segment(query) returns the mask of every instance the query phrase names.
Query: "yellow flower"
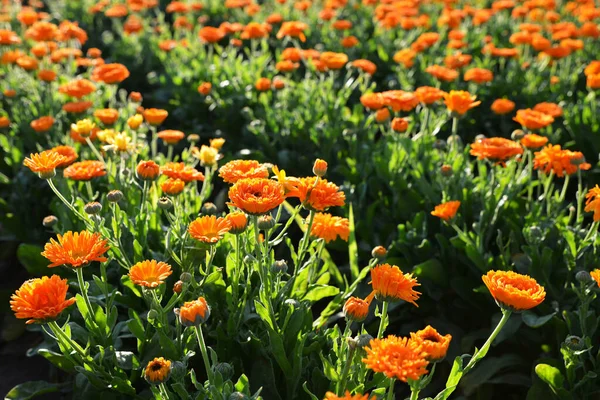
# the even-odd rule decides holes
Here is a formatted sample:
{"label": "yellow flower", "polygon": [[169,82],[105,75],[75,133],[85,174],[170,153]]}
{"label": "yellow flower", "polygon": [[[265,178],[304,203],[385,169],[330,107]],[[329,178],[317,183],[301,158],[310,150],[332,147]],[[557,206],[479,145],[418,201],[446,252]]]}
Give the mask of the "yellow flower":
{"label": "yellow flower", "polygon": [[71,129],[80,135],[84,137],[86,137],[90,135],[92,131],[95,127],[95,125],[91,120],[86,118],[87,119],[80,120],[75,123],[76,124],[71,124]]}
{"label": "yellow flower", "polygon": [[217,149],[204,145],[202,145],[200,149],[194,148],[193,150],[193,154],[196,158],[200,159],[202,165],[207,166],[211,166],[215,165],[218,159],[219,154]]}
{"label": "yellow flower", "polygon": [[143,117],[141,114],[137,114],[133,116],[129,118],[128,117],[127,123],[130,128],[134,130],[139,128],[143,121]]}

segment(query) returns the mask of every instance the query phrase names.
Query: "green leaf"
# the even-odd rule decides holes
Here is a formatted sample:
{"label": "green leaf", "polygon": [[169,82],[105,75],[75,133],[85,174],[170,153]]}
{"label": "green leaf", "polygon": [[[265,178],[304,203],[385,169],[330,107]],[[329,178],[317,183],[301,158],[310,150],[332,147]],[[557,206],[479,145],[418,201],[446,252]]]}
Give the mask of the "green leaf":
{"label": "green leaf", "polygon": [[452,369],[447,379],[446,388],[435,397],[435,400],[446,400],[453,393],[461,379],[463,375],[463,359],[461,356],[457,356],[453,363]]}
{"label": "green leaf", "polygon": [[129,308],[129,317],[131,318],[127,323],[128,328],[130,331],[138,340],[143,341],[145,340],[145,333],[143,324],[138,314],[133,310]]}
{"label": "green leaf", "polygon": [[18,385],[11,389],[5,397],[6,400],[26,400],[34,398],[41,395],[58,391],[59,387],[57,384],[53,384],[43,381],[31,381],[33,382],[28,382]]}
{"label": "green leaf", "polygon": [[530,311],[524,311],[521,316],[524,323],[528,326],[533,328],[537,328],[542,326],[552,319],[556,312],[543,316],[538,316],[534,313]]}
{"label": "green leaf", "polygon": [[302,386],[306,394],[307,393],[309,395],[311,400],[321,400],[315,396],[308,388],[307,386],[307,382],[304,382]]}
{"label": "green leaf", "polygon": [[349,261],[352,281],[358,277],[359,273],[358,254],[358,247],[355,234],[355,226],[353,210],[353,205],[351,202],[349,205],[349,226],[350,232],[348,242],[348,247]]}
{"label": "green leaf", "polygon": [[305,300],[315,302],[327,297],[335,296],[340,292],[339,288],[331,286],[323,285],[317,286],[312,286],[302,300]]}
{"label": "green leaf", "polygon": [[134,353],[127,351],[116,351],[115,356],[117,361],[117,365],[121,368],[126,370],[135,369],[139,368],[140,365],[138,360]]}
{"label": "green leaf", "polygon": [[258,314],[265,323],[269,326],[271,330],[274,330],[274,326],[268,311],[266,307],[259,301],[255,299],[255,306],[257,314]]}
{"label": "green leaf", "polygon": [[17,257],[19,261],[25,268],[31,276],[42,276],[47,273],[48,268],[47,267],[49,263],[47,259],[40,254],[44,250],[39,246],[21,243],[17,250]]}
{"label": "green leaf", "polygon": [[440,261],[436,259],[431,259],[414,267],[413,272],[417,277],[429,279],[439,286],[447,287],[448,281],[447,277],[446,270],[442,265]]}
{"label": "green leaf", "polygon": [[48,360],[53,364],[59,368],[65,371],[70,372],[74,372],[74,365],[72,361],[71,361],[63,355],[46,349],[39,349],[38,354],[42,356]]}
{"label": "green leaf", "polygon": [[552,388],[556,390],[563,388],[564,382],[564,378],[560,370],[554,367],[544,363],[536,365],[535,370],[538,377],[545,382]]}

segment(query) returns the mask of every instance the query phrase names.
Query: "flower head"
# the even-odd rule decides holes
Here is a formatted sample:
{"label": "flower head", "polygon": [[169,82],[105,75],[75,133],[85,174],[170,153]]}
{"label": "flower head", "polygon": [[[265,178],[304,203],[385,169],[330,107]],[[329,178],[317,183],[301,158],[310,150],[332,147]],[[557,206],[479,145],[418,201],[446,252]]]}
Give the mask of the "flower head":
{"label": "flower head", "polygon": [[86,231],[77,232],[67,231],[64,235],[58,234],[57,237],[58,241],[50,238],[50,242],[45,244],[44,251],[40,254],[51,261],[50,268],[64,265],[71,268],[80,268],[94,261],[103,262],[108,261],[104,254],[109,250],[108,241],[102,238],[99,233],[93,233]]}
{"label": "flower head", "polygon": [[586,204],[585,211],[588,212],[594,211],[593,219],[595,222],[600,221],[600,188],[597,184],[595,187],[590,189],[586,195]]}
{"label": "flower head", "polygon": [[41,133],[46,132],[51,129],[55,121],[55,119],[51,116],[44,116],[35,120],[30,123],[31,128],[35,130],[37,133]]}
{"label": "flower head", "polygon": [[391,378],[395,378],[405,382],[409,380],[417,380],[428,372],[426,368],[429,363],[426,359],[427,355],[423,350],[422,346],[419,342],[406,338],[402,338],[391,335],[384,339],[373,339],[365,349],[366,353],[366,357],[362,359],[366,366],[375,372],[380,372]]}
{"label": "flower head", "polygon": [[170,178],[182,180],[183,182],[187,183],[195,181],[204,181],[205,178],[203,173],[197,170],[191,166],[187,166],[182,162],[178,163],[172,162],[168,162],[160,169],[162,174]]}
{"label": "flower head", "polygon": [[544,288],[537,283],[536,280],[526,275],[522,275],[511,271],[490,271],[481,278],[496,301],[501,307],[516,311],[521,311],[530,309],[538,305],[544,301],[546,294]]}
{"label": "flower head", "polygon": [[444,221],[448,221],[454,218],[461,204],[461,201],[449,201],[436,206],[435,208],[431,213],[431,215],[438,217],[444,220]]}
{"label": "flower head", "polygon": [[88,160],[74,163],[65,169],[63,173],[64,177],[75,180],[82,181],[87,181],[97,177],[101,177],[106,175],[106,171],[104,162],[98,161],[92,161]]}
{"label": "flower head", "polygon": [[491,109],[495,114],[502,115],[507,114],[513,111],[515,107],[515,103],[510,100],[506,99],[497,99],[492,103],[491,108]]}
{"label": "flower head", "polygon": [[176,178],[170,178],[165,181],[161,183],[161,189],[164,193],[168,195],[175,196],[179,194],[183,191],[185,187],[185,183],[183,180]]}
{"label": "flower head", "polygon": [[534,154],[534,168],[548,174],[553,171],[556,176],[563,177],[565,174],[570,175],[580,170],[587,170],[591,168],[590,164],[585,162],[579,163],[573,161],[583,159],[583,155],[580,153],[562,149],[560,145],[552,145],[550,144]]}
{"label": "flower head", "polygon": [[324,211],[329,208],[335,206],[343,206],[345,203],[345,196],[344,192],[340,191],[339,187],[333,183],[323,179],[314,176],[312,177],[301,178],[297,181],[297,185],[294,190],[287,194],[288,197],[297,197],[306,209],[318,211]]}
{"label": "flower head", "polygon": [[235,184],[238,180],[246,178],[268,178],[269,174],[267,168],[262,164],[255,160],[233,160],[219,168],[219,175],[226,183]]}
{"label": "flower head", "polygon": [[190,236],[199,241],[210,244],[214,244],[223,238],[223,235],[229,231],[231,227],[229,220],[225,218],[218,217],[211,215],[200,217],[190,223],[188,230]]}
{"label": "flower head", "polygon": [[470,154],[479,158],[477,159],[487,159],[496,162],[502,162],[517,155],[523,154],[523,149],[517,142],[507,139],[499,137],[494,137],[492,138],[482,138],[471,144]]}
{"label": "flower head", "polygon": [[31,154],[29,158],[25,158],[24,163],[31,171],[36,173],[41,177],[39,178],[48,179],[55,176],[55,169],[60,166],[68,160],[66,157],[52,150],[47,150],[40,153]]}
{"label": "flower head", "polygon": [[550,115],[546,114],[542,112],[530,109],[524,109],[520,110],[517,110],[517,115],[512,119],[524,127],[530,130],[538,130],[550,125],[554,122],[554,118]]}
{"label": "flower head", "polygon": [[370,305],[375,294],[375,292],[373,292],[364,300],[354,296],[349,298],[345,303],[343,307],[343,311],[346,318],[351,321],[361,322],[365,320],[368,315]]}
{"label": "flower head", "polygon": [[251,215],[262,215],[267,213],[281,205],[285,199],[285,193],[284,186],[280,183],[271,179],[259,178],[249,178],[237,181],[229,190],[229,197],[232,204],[241,210]]}
{"label": "flower head", "polygon": [[600,269],[596,269],[590,272],[590,274],[591,276],[597,284],[599,288],[600,286]]}
{"label": "flower head", "polygon": [[184,133],[178,130],[163,130],[163,131],[157,133],[158,138],[162,139],[164,143],[168,145],[172,145],[176,144],[180,141],[185,137]]}
{"label": "flower head", "polygon": [[481,101],[476,101],[476,96],[471,94],[466,91],[455,91],[453,90],[448,93],[444,93],[445,103],[449,111],[455,113],[459,115],[463,115],[469,110],[481,104]]}
{"label": "flower head", "polygon": [[149,108],[149,109],[144,110],[143,115],[145,119],[149,124],[154,125],[158,125],[162,124],[165,119],[167,118],[168,114],[167,110],[153,108]]}
{"label": "flower head", "polygon": [[[335,394],[331,392],[327,392],[325,395],[325,399],[323,400],[369,400],[369,395],[367,394],[363,395],[359,394],[351,395],[350,391],[346,391],[344,395],[340,397]],[[371,398],[375,400],[375,397]]]}
{"label": "flower head", "polygon": [[92,80],[98,82],[103,82],[107,84],[114,84],[119,83],[126,79],[130,74],[129,70],[122,64],[116,63],[111,63],[109,64],[103,64],[95,67],[92,73]]}
{"label": "flower head", "polygon": [[154,180],[159,177],[160,171],[160,167],[157,163],[152,160],[146,160],[148,161],[141,160],[138,164],[136,168],[136,172],[139,179],[146,180]]}
{"label": "flower head", "polygon": [[520,141],[521,145],[529,149],[538,149],[542,147],[548,143],[548,138],[534,134],[526,134]]}
{"label": "flower head", "polygon": [[444,336],[440,335],[434,328],[428,325],[427,327],[414,333],[411,333],[411,339],[421,343],[424,352],[427,353],[426,359],[431,362],[439,362],[445,358],[452,336],[448,334]]}
{"label": "flower head", "polygon": [[174,311],[178,314],[180,322],[183,326],[197,326],[205,322],[209,319],[210,313],[210,309],[204,297],[199,297],[198,299],[189,302],[185,302],[183,306],[179,309]]}
{"label": "flower head", "polygon": [[171,361],[167,360],[162,357],[154,358],[154,359],[148,363],[144,371],[144,376],[147,381],[152,384],[158,384],[166,382],[169,378],[171,373],[172,366],[171,365]]}
{"label": "flower head", "polygon": [[57,146],[51,149],[53,151],[65,157],[66,161],[57,166],[60,168],[65,167],[73,163],[78,157],[78,155],[76,151],[73,147],[64,145],[60,145],[62,146]]}
{"label": "flower head", "polygon": [[327,243],[333,241],[338,237],[347,242],[350,232],[348,219],[339,217],[326,213],[316,213],[314,217],[313,224],[311,228],[310,236],[322,239]]}
{"label": "flower head", "polygon": [[149,288],[156,288],[161,284],[173,273],[170,265],[164,262],[158,262],[155,260],[147,260],[145,261],[139,262],[132,266],[128,275],[132,282],[137,285]]}
{"label": "flower head", "polygon": [[239,234],[244,232],[246,228],[248,223],[248,219],[245,213],[237,211],[233,211],[225,216],[225,219],[229,222],[230,226],[229,232],[233,234]]}
{"label": "flower head", "polygon": [[404,274],[396,265],[380,264],[371,269],[372,287],[378,300],[383,301],[394,301],[403,300],[411,303],[418,307],[416,303],[420,295],[420,292],[415,291],[414,287],[419,285],[416,279],[410,273]]}
{"label": "flower head", "polygon": [[68,287],[68,283],[66,279],[62,279],[56,275],[49,277],[45,276],[41,278],[32,279],[25,282],[20,287],[11,297],[10,304],[16,318],[23,319],[28,319],[27,324],[48,322],[56,319],[66,308],[75,303],[75,298],[66,299]]}

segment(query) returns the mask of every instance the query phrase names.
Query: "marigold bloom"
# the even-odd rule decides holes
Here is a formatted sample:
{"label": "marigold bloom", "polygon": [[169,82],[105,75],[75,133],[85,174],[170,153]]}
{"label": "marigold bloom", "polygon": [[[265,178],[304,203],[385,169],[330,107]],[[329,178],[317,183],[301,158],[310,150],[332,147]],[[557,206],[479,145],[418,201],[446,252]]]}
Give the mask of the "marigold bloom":
{"label": "marigold bloom", "polygon": [[144,376],[147,381],[152,384],[158,384],[166,382],[170,378],[171,370],[171,361],[165,359],[162,357],[154,358],[154,359],[148,363],[144,371]]}
{"label": "marigold bloom", "polygon": [[361,322],[365,320],[369,313],[369,308],[371,303],[374,296],[374,292],[373,292],[364,300],[354,296],[349,298],[345,303],[343,307],[343,311],[346,318],[351,321]]}
{"label": "marigold bloom", "polygon": [[384,105],[384,99],[382,93],[368,93],[364,94],[360,97],[360,101],[363,106],[372,110],[377,110],[381,109]]}
{"label": "marigold bloom", "polygon": [[270,179],[260,178],[239,179],[229,190],[229,196],[231,204],[250,215],[262,215],[267,213],[281,205],[285,199],[285,193],[284,186],[279,182]]}
{"label": "marigold bloom", "polygon": [[482,277],[485,284],[492,295],[500,307],[507,308],[513,311],[521,311],[530,309],[538,305],[544,301],[546,294],[544,288],[537,283],[536,280],[526,275],[522,275],[511,271],[494,271],[492,270]]}
{"label": "marigold bloom", "polygon": [[378,300],[383,301],[394,301],[403,300],[411,303],[418,307],[416,303],[421,293],[414,290],[414,287],[420,285],[414,277],[409,273],[405,274],[395,265],[391,265],[387,264],[380,264],[371,269],[372,287]]}
{"label": "marigold bloom", "polygon": [[206,43],[217,43],[225,37],[226,33],[225,31],[219,28],[207,26],[200,29],[198,35],[201,40]]}
{"label": "marigold bloom", "polygon": [[163,141],[166,145],[172,145],[176,144],[185,137],[184,133],[178,130],[163,130],[163,131],[157,133],[158,138],[162,139]]}
{"label": "marigold bloom", "polygon": [[558,105],[554,103],[548,102],[541,102],[543,103],[536,104],[533,108],[534,111],[542,112],[543,113],[549,115],[554,118],[556,118],[562,116],[563,112],[562,108]]}
{"label": "marigold bloom", "polygon": [[64,170],[63,175],[66,179],[67,178],[80,181],[87,181],[99,177],[106,175],[105,164],[100,161],[91,161],[82,161],[72,164]]}
{"label": "marigold bloom", "polygon": [[596,269],[592,271],[591,270],[590,274],[592,277],[596,282],[599,288],[600,286],[600,269]]}
{"label": "marigold bloom", "polygon": [[17,34],[13,31],[5,29],[0,29],[0,45],[8,45],[17,44],[21,42],[21,40]]}
{"label": "marigold bloom", "polygon": [[471,94],[466,91],[455,91],[453,90],[448,93],[444,94],[445,101],[448,111],[461,115],[463,115],[469,110],[481,104],[481,101],[476,101],[476,96]]}
{"label": "marigold bloom", "polygon": [[[344,395],[340,397],[335,394],[331,392],[327,392],[325,395],[325,399],[323,400],[369,400],[369,395],[367,394],[363,395],[359,394],[351,395],[350,391],[346,391]],[[375,399],[374,397],[371,399]]]}
{"label": "marigold bloom", "polygon": [[326,180],[315,177],[307,177],[298,179],[296,189],[288,193],[288,197],[297,197],[306,209],[317,211],[324,211],[329,208],[335,206],[341,206],[345,205],[345,196],[344,192],[340,191],[339,187],[335,184]]}
{"label": "marigold bloom", "polygon": [[31,128],[35,130],[38,133],[42,133],[47,131],[51,129],[55,121],[53,117],[51,116],[44,116],[35,120],[30,123]]}
{"label": "marigold bloom", "polygon": [[75,303],[75,298],[66,299],[68,287],[68,283],[66,279],[61,279],[56,275],[49,277],[45,276],[41,278],[32,279],[25,282],[20,287],[11,297],[10,304],[13,311],[17,319],[28,319],[27,324],[38,323],[44,323],[52,321],[58,318],[61,313],[68,307]]}
{"label": "marigold bloom", "polygon": [[113,125],[117,120],[119,116],[119,114],[118,110],[110,108],[106,109],[98,109],[94,111],[94,116],[100,120],[104,125]]}
{"label": "marigold bloom", "polygon": [[534,134],[526,134],[520,141],[521,145],[527,148],[532,149],[536,149],[540,148],[544,146],[548,143],[548,138]]}
{"label": "marigold bloom", "polygon": [[448,334],[444,336],[440,335],[434,328],[429,325],[427,327],[414,333],[411,333],[411,339],[420,343],[424,352],[427,353],[426,359],[430,362],[439,362],[445,358],[452,336]]}
{"label": "marigold bloom", "polygon": [[58,28],[55,24],[45,21],[36,22],[25,31],[25,37],[33,40],[37,42],[45,41],[46,42],[52,41],[56,38],[59,33]]}
{"label": "marigold bloom", "polygon": [[202,82],[198,87],[198,92],[203,95],[206,96],[211,93],[212,88],[212,84],[209,82]]}
{"label": "marigold bloom", "polygon": [[396,63],[404,65],[404,67],[409,68],[411,68],[414,64],[414,59],[416,58],[417,54],[414,50],[407,48],[408,49],[404,49],[400,50],[394,54],[393,59]]}
{"label": "marigold bloom", "polygon": [[160,172],[160,167],[157,163],[152,160],[146,161],[140,161],[136,168],[136,172],[139,179],[146,180],[155,180],[159,176]]}
{"label": "marigold bloom", "polygon": [[219,175],[226,183],[235,184],[238,180],[246,178],[269,178],[269,173],[266,167],[255,160],[233,160],[222,166],[219,170]]}
{"label": "marigold bloom", "polygon": [[538,130],[550,125],[554,122],[554,118],[552,116],[542,112],[530,109],[522,109],[518,110],[516,116],[512,119],[524,127],[530,130]]}
{"label": "marigold bloom", "polygon": [[186,183],[197,181],[204,181],[205,178],[203,173],[198,171],[192,166],[187,166],[182,162],[178,163],[172,162],[167,162],[161,169],[161,173],[167,177],[175,179],[179,179]]}
{"label": "marigold bloom", "polygon": [[190,223],[188,230],[190,236],[199,241],[210,244],[214,244],[223,238],[224,234],[230,230],[231,226],[229,220],[225,218],[218,218],[213,215],[200,217]]}
{"label": "marigold bloom", "polygon": [[491,108],[491,109],[495,114],[502,115],[507,114],[513,111],[515,107],[515,103],[510,100],[506,99],[497,99],[492,103]]}
{"label": "marigold bloom", "polygon": [[304,31],[308,29],[308,25],[306,23],[298,21],[287,21],[283,22],[276,36],[279,40],[280,39],[286,36],[291,37],[298,37],[302,42],[306,42],[306,37]]}
{"label": "marigold bloom", "polygon": [[401,338],[391,335],[384,339],[373,339],[365,349],[366,353],[366,357],[362,359],[367,367],[375,372],[380,372],[391,378],[395,378],[405,382],[409,380],[417,380],[428,372],[426,368],[429,363],[426,359],[427,354],[423,351],[423,347],[420,343],[408,338]]}
{"label": "marigold bloom", "polygon": [[314,219],[311,229],[310,236],[322,239],[327,243],[333,241],[338,237],[347,242],[350,232],[348,219],[334,216],[327,213],[316,213]]}
{"label": "marigold bloom", "polygon": [[51,238],[49,242],[44,246],[44,252],[40,253],[52,263],[48,267],[50,268],[64,265],[70,268],[80,268],[94,261],[103,262],[108,261],[104,254],[109,250],[108,241],[102,238],[99,233],[93,233],[86,231],[76,232],[68,231],[63,235],[57,234],[58,241]]}
{"label": "marigold bloom", "polygon": [[350,64],[354,67],[359,69],[365,73],[372,75],[377,71],[377,65],[372,62],[368,60],[364,59],[357,59],[359,60],[355,60]]}
{"label": "marigold bloom", "polygon": [[229,223],[230,227],[229,232],[233,234],[239,234],[244,232],[246,228],[248,223],[248,219],[245,213],[237,211],[233,211],[226,215],[225,218]]}
{"label": "marigold bloom", "polygon": [[93,104],[91,101],[81,101],[77,102],[69,102],[63,105],[62,110],[68,113],[72,113],[77,114],[82,113],[90,108]]}
{"label": "marigold bloom", "polygon": [[427,105],[430,105],[438,101],[444,97],[445,92],[437,88],[428,86],[423,86],[416,89],[414,93],[420,102]]}
{"label": "marigold bloom", "polygon": [[55,176],[55,169],[67,161],[67,158],[52,150],[47,150],[40,153],[32,153],[29,157],[24,159],[24,165],[28,167],[33,172],[37,173],[40,177],[40,178],[47,179],[51,178]]}
{"label": "marigold bloom", "polygon": [[164,262],[158,262],[155,260],[145,260],[145,261],[137,263],[131,267],[128,275],[132,282],[137,285],[149,288],[155,288],[164,283],[167,278],[172,274],[172,269],[170,265]]}
{"label": "marigold bloom", "polygon": [[464,77],[464,81],[472,81],[479,84],[489,82],[493,80],[493,74],[491,70],[480,68],[471,68],[465,72]]}
{"label": "marigold bloom", "polygon": [[408,128],[409,124],[407,120],[404,118],[394,118],[391,123],[391,128],[396,132],[405,132]]}
{"label": "marigold bloom", "polygon": [[320,57],[320,61],[325,64],[328,69],[335,70],[341,69],[348,61],[348,56],[343,53],[327,52],[323,52]]}
{"label": "marigold bloom", "polygon": [[192,150],[193,155],[201,161],[201,165],[208,166],[214,166],[220,157],[217,149],[210,146],[202,145],[200,149],[194,147]]}
{"label": "marigold bloom", "polygon": [[402,90],[389,90],[381,93],[385,105],[391,107],[395,112],[402,111],[406,112],[411,111],[419,104],[419,100],[415,94],[411,92],[407,92]]}
{"label": "marigold bloom", "polygon": [[261,77],[256,81],[254,87],[255,85],[256,90],[262,92],[270,90],[271,86],[271,81],[270,79],[265,77]]}
{"label": "marigold bloom", "polygon": [[488,159],[497,162],[501,162],[523,153],[523,148],[516,142],[508,139],[497,137],[487,138],[480,139],[471,144],[470,154],[477,157],[480,159]]}
{"label": "marigold bloom", "polygon": [[60,168],[66,167],[74,162],[78,157],[76,150],[70,146],[62,145],[60,146],[56,146],[50,150],[53,151],[65,157],[67,159],[63,162],[56,166]]}
{"label": "marigold bloom", "polygon": [[220,150],[223,146],[226,140],[223,138],[214,138],[209,140],[210,146],[212,148],[218,150]]}
{"label": "marigold bloom", "polygon": [[184,180],[178,179],[170,178],[165,181],[161,183],[161,190],[166,194],[173,196],[180,194],[184,190],[185,184]]}
{"label": "marigold bloom", "polygon": [[594,213],[593,218],[594,222],[600,221],[600,188],[597,184],[595,187],[590,189],[586,195],[586,203],[585,212],[589,212],[593,211]]}
{"label": "marigold bloom", "polygon": [[32,71],[38,68],[38,61],[34,58],[27,56],[21,56],[16,60],[16,64],[20,67],[27,71]]}
{"label": "marigold bloom", "polygon": [[0,128],[6,128],[10,126],[10,122],[11,123],[9,118],[5,116],[0,116]]}
{"label": "marigold bloom", "polygon": [[40,80],[46,82],[52,82],[56,80],[57,74],[57,73],[51,70],[45,69],[44,70],[40,70],[37,75]]}
{"label": "marigold bloom", "polygon": [[91,80],[98,82],[103,82],[107,84],[114,84],[119,83],[126,79],[130,74],[129,70],[122,64],[116,63],[111,63],[109,64],[105,64],[96,66],[92,72]]}
{"label": "marigold bloom", "polygon": [[199,297],[198,299],[189,302],[185,302],[183,306],[178,310],[177,310],[180,322],[184,326],[197,326],[207,321],[210,315],[210,309],[204,297]]}
{"label": "marigold bloom", "polygon": [[135,130],[139,128],[144,120],[144,117],[140,114],[135,114],[127,119],[127,125],[128,125],[130,129]]}
{"label": "marigold bloom", "polygon": [[461,201],[449,201],[436,206],[435,208],[431,213],[431,215],[438,217],[444,220],[444,221],[448,221],[454,218],[461,204]]}
{"label": "marigold bloom", "polygon": [[458,78],[459,73],[455,70],[447,68],[437,65],[432,66],[428,67],[424,70],[437,79],[443,81],[449,82],[454,80]]}
{"label": "marigold bloom", "polygon": [[168,111],[161,109],[151,108],[149,109],[145,109],[143,113],[145,119],[149,124],[154,125],[158,125],[162,124],[165,119],[166,119],[168,115]]}
{"label": "marigold bloom", "polygon": [[565,174],[570,175],[574,173],[579,169],[583,170],[587,170],[591,168],[590,163],[575,163],[573,159],[579,159],[583,156],[574,152],[561,149],[561,145],[552,145],[550,144],[534,154],[534,168],[548,174],[552,171],[559,177],[563,177]]}

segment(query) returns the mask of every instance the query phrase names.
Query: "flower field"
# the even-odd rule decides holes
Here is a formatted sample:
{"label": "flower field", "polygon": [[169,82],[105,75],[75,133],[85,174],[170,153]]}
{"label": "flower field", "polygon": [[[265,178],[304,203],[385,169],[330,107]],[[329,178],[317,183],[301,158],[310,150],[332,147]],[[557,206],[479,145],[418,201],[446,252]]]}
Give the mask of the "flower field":
{"label": "flower field", "polygon": [[600,395],[599,265],[600,184],[600,9],[594,0],[193,0],[5,1],[0,1],[0,270],[6,278],[0,289],[3,318],[0,353],[25,337],[34,338],[21,358],[34,357],[51,372],[46,379],[29,382],[28,370],[17,371],[17,385],[2,394],[8,399],[127,399],[294,400],[599,399]]}

